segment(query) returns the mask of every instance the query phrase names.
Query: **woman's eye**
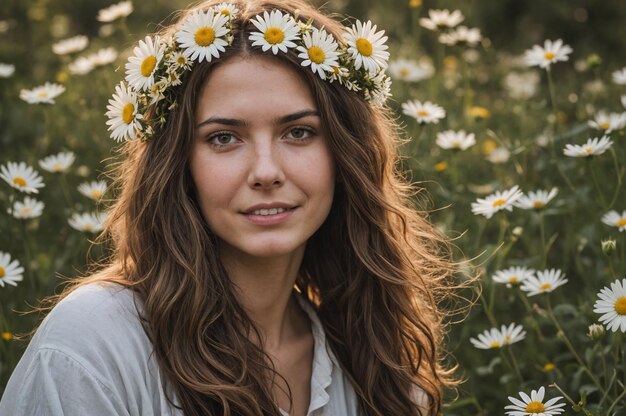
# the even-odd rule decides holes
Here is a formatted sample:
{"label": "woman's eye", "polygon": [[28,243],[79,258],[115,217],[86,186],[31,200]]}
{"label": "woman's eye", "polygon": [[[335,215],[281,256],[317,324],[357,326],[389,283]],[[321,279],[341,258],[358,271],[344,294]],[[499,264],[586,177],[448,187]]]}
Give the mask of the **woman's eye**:
{"label": "woman's eye", "polygon": [[295,127],[289,131],[288,136],[289,136],[294,139],[299,140],[305,139],[309,138],[314,135],[314,132],[309,129],[301,127]]}
{"label": "woman's eye", "polygon": [[219,147],[220,146],[231,144],[234,137],[232,134],[228,133],[219,133],[214,135],[209,138],[209,142],[214,145]]}

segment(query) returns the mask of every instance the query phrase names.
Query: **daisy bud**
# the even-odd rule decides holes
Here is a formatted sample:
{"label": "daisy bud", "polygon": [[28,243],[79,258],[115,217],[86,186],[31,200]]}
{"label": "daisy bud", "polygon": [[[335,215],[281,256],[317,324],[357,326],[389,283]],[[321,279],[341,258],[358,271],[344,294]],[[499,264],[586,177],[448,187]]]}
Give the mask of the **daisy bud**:
{"label": "daisy bud", "polygon": [[590,54],[586,59],[587,63],[589,66],[590,67],[597,67],[601,65],[602,61],[601,57],[597,54]]}
{"label": "daisy bud", "polygon": [[603,338],[603,337],[605,333],[605,329],[602,325],[596,324],[591,324],[588,329],[588,331],[587,336],[593,340],[598,341]]}
{"label": "daisy bud", "polygon": [[614,239],[610,238],[606,240],[602,240],[601,245],[603,253],[608,257],[612,256],[612,255],[616,250],[616,242]]}

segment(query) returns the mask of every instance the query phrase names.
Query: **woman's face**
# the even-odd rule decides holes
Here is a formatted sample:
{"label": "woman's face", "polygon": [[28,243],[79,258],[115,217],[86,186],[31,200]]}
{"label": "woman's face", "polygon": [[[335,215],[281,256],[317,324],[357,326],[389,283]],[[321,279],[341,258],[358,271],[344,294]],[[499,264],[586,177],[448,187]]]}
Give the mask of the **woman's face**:
{"label": "woman's face", "polygon": [[335,180],[334,164],[315,101],[308,86],[293,68],[270,57],[256,56],[245,58],[235,57],[216,67],[210,74],[197,102],[195,139],[190,160],[190,169],[204,217],[212,231],[224,242],[222,254],[238,256],[275,257],[303,253],[306,242],[325,220],[332,204]]}

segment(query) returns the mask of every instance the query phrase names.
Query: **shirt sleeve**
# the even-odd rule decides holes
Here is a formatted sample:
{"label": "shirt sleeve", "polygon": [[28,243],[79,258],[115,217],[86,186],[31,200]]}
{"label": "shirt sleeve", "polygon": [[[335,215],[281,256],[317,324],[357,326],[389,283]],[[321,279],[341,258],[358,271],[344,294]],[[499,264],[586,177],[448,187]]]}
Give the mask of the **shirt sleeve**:
{"label": "shirt sleeve", "polygon": [[17,368],[6,388],[0,404],[0,415],[11,415],[20,416],[24,415],[53,416],[82,416],[86,415],[97,416],[125,416],[129,415],[122,402],[113,391],[99,380],[80,362],[64,352],[53,349],[42,348],[36,351],[34,355],[27,365],[22,368]]}

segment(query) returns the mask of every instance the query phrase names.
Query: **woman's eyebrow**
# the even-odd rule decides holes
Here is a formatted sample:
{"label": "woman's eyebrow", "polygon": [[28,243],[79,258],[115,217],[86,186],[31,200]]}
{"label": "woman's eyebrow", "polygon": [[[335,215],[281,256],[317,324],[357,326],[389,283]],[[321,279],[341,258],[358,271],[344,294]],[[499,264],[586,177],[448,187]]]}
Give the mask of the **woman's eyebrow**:
{"label": "woman's eyebrow", "polygon": [[[238,127],[244,127],[248,125],[246,121],[239,119],[228,118],[220,117],[211,117],[198,124],[196,128],[199,128],[211,124],[217,124],[233,126]],[[319,111],[315,110],[311,110],[307,109],[283,116],[275,119],[274,123],[278,125],[287,123],[306,117],[311,116],[315,116],[320,117]]]}

